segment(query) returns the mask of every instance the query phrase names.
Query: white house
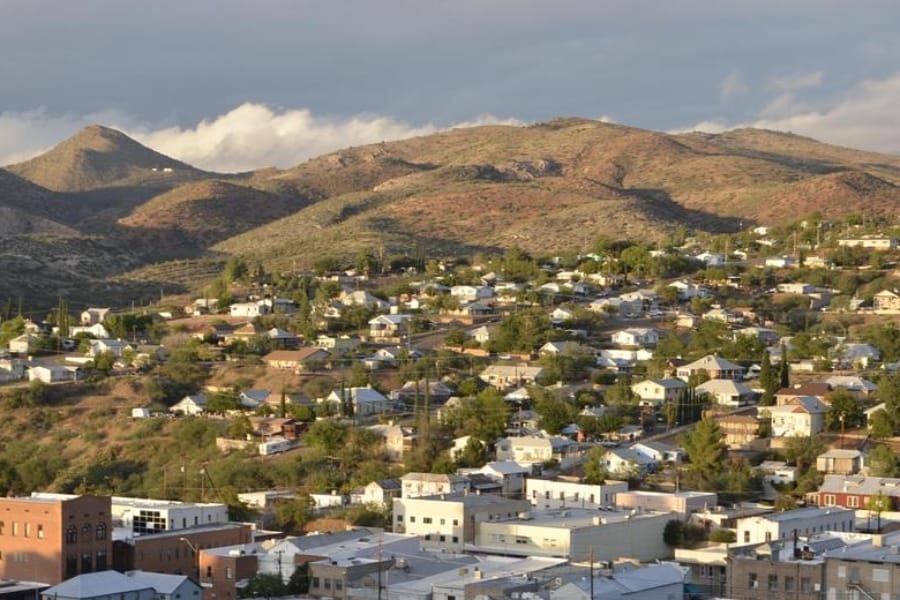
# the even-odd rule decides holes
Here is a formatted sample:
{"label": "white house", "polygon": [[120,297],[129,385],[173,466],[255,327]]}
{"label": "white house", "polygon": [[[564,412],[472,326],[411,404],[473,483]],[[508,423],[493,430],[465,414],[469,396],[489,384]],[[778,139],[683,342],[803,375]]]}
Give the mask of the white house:
{"label": "white house", "polygon": [[194,416],[202,414],[205,410],[206,401],[206,397],[202,395],[188,395],[171,407],[169,408],[169,412],[176,413],[180,413],[189,416]]}
{"label": "white house", "polygon": [[523,365],[490,365],[478,375],[485,382],[501,390],[511,387],[518,387],[523,385],[532,384],[540,377],[543,372],[542,367]]}
{"label": "white house", "polygon": [[622,346],[655,346],[659,340],[659,334],[655,329],[649,328],[628,328],[626,329],[617,331],[612,334],[611,339],[613,343]]}
{"label": "white house", "polygon": [[689,364],[678,367],[676,373],[677,377],[687,382],[691,375],[704,372],[711,378],[715,379],[719,378],[724,379],[741,379],[744,371],[743,367],[725,359],[714,355],[708,355]]}
{"label": "white house", "polygon": [[537,464],[557,460],[564,466],[571,463],[570,456],[575,452],[576,444],[569,439],[561,436],[523,436],[519,437],[509,437],[499,440],[496,445],[496,455],[498,460],[505,461],[511,461],[521,464]]}
{"label": "white house", "polygon": [[850,532],[854,531],[855,514],[853,510],[836,507],[823,508],[813,507],[766,514],[737,519],[737,544],[761,544],[771,542],[791,543],[795,535],[804,536],[823,531],[835,531]]}
{"label": "white house", "polygon": [[494,291],[492,287],[484,286],[459,285],[450,287],[450,295],[462,301],[467,301],[471,302],[488,299],[494,297]]}
{"label": "white house", "polygon": [[717,253],[704,252],[693,257],[694,259],[703,263],[709,267],[720,267],[725,265],[725,256]]}
{"label": "white house", "polygon": [[253,318],[270,313],[271,309],[266,303],[260,302],[242,302],[229,305],[229,312],[230,316],[237,317]]}
{"label": "white house", "polygon": [[616,506],[616,494],[628,491],[628,482],[608,480],[602,484],[589,484],[565,481],[541,479],[529,477],[526,482],[526,489],[525,498],[535,507],[541,509],[553,509],[570,507],[589,508],[595,508]]}
{"label": "white house", "polygon": [[824,429],[827,406],[816,398],[808,396],[799,396],[786,399],[783,405],[764,407],[758,409],[760,416],[771,415],[771,429],[773,437],[790,437],[795,436],[808,437],[821,433]]}
{"label": "white house", "polygon": [[716,404],[734,407],[742,406],[748,404],[754,396],[754,392],[744,384],[731,379],[712,379],[701,384],[695,388],[698,394],[705,394],[711,397]]}
{"label": "white house", "polygon": [[469,480],[463,476],[451,474],[442,474],[410,472],[400,478],[402,498],[412,498],[432,496],[438,496],[442,494],[460,494],[466,492],[469,488]]}
{"label": "white house", "polygon": [[80,314],[80,321],[82,325],[87,326],[103,322],[110,312],[110,308],[106,307],[105,308],[95,307],[89,307]]}
{"label": "white house", "polygon": [[631,385],[632,392],[639,396],[642,402],[658,406],[678,400],[682,392],[687,386],[685,382],[679,379],[648,379]]}
{"label": "white house", "polygon": [[65,381],[72,381],[77,379],[77,370],[74,368],[66,367],[59,365],[48,365],[44,366],[35,366],[28,369],[27,372],[28,380],[33,381],[37,380],[46,383],[55,383]]}
{"label": "white house", "polygon": [[351,402],[354,416],[362,417],[384,413],[390,408],[390,402],[386,397],[376,390],[370,387],[353,387],[344,389],[344,399],[341,398],[341,390],[332,391],[323,401],[341,406],[346,402]]}
{"label": "white house", "polygon": [[22,355],[30,354],[36,350],[40,337],[29,333],[25,333],[10,340],[8,344],[9,352]]}

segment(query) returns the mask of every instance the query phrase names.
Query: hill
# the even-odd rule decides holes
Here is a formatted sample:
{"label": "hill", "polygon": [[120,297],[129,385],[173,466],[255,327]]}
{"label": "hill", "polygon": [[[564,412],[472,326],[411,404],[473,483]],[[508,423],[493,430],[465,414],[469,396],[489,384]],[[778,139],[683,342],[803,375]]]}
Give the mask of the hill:
{"label": "hill", "polygon": [[[431,256],[500,251],[515,246],[537,254],[587,250],[598,235],[653,241],[663,238],[679,225],[698,232],[730,232],[756,224],[781,225],[818,212],[828,219],[854,214],[896,217],[900,199],[900,158],[833,146],[793,134],[747,129],[717,134],[696,133],[670,134],[571,117],[523,127],[489,126],[450,130],[427,136],[340,150],[285,170],[269,169],[229,177],[206,173],[160,154],[111,129],[92,125],[43,155],[0,172],[0,206],[6,207],[8,235],[45,233],[82,240],[55,245],[61,253],[90,247],[84,240],[103,241],[79,264],[90,265],[100,256],[120,252],[125,258],[83,276],[88,291],[104,284],[143,285],[150,273],[158,285],[199,282],[230,254],[243,254],[272,268],[311,265],[322,253],[351,259],[365,248],[400,254],[418,246]],[[43,259],[53,264],[54,240],[38,240]],[[11,286],[25,273],[10,273]]]}
{"label": "hill", "polygon": [[45,153],[26,161],[6,167],[9,171],[27,180],[51,190],[72,192],[90,190],[115,185],[131,185],[189,180],[204,176],[204,172],[147,148],[119,131],[98,125],[92,125],[82,130]]}

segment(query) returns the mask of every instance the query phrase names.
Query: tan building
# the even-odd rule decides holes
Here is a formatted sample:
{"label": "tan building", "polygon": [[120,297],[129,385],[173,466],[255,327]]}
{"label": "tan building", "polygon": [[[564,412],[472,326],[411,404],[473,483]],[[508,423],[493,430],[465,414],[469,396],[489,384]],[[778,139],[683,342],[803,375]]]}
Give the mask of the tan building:
{"label": "tan building", "polygon": [[760,427],[760,421],[758,418],[746,415],[728,415],[716,419],[724,438],[724,443],[730,448],[735,449],[745,447],[759,437]]}
{"label": "tan building", "polygon": [[53,585],[80,574],[105,570],[111,568],[112,540],[110,497],[84,496],[53,494],[35,494],[29,497],[0,498],[0,578],[42,582]]}

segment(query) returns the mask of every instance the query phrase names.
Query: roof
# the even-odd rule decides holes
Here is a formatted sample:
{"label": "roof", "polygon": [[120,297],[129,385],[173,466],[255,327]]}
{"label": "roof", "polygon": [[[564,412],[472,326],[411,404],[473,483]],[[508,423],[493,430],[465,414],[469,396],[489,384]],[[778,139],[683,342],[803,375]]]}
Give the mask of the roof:
{"label": "roof", "polygon": [[743,371],[743,367],[720,357],[713,355],[707,355],[693,362],[683,366],[682,368],[690,370],[697,370],[704,369],[710,371]]}
{"label": "roof", "polygon": [[862,453],[858,450],[848,449],[831,449],[817,456],[820,458],[849,459],[862,457]]}
{"label": "roof", "polygon": [[189,578],[184,575],[176,575],[136,570],[126,572],[125,575],[133,580],[138,584],[147,587],[151,587],[159,594],[173,594],[177,588],[184,584]]}
{"label": "roof", "polygon": [[315,346],[311,346],[295,350],[280,350],[272,351],[264,357],[264,361],[302,361],[310,358],[318,353],[331,354],[326,350]]}
{"label": "roof", "polygon": [[727,379],[711,379],[696,387],[696,391],[703,392],[714,395],[719,394],[726,394],[744,396],[748,396],[753,394],[752,390],[742,383]]}
{"label": "roof", "polygon": [[43,592],[43,597],[88,598],[95,598],[125,593],[152,590],[152,586],[112,570],[81,574],[48,589]]}
{"label": "roof", "polygon": [[882,494],[893,497],[900,497],[900,478],[891,478],[835,475],[826,475],[822,484],[817,491],[821,493],[846,493],[865,496]]}
{"label": "roof", "polygon": [[776,392],[775,396],[824,396],[831,391],[831,385],[825,382],[808,382],[803,384],[799,384],[792,387],[781,388]]}

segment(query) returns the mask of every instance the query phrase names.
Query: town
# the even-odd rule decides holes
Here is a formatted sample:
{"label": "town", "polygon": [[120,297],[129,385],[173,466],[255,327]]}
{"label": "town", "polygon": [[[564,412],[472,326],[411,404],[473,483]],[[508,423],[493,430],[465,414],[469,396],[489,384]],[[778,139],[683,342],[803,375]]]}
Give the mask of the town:
{"label": "town", "polygon": [[71,309],[64,298],[43,318],[10,300],[3,311],[0,403],[27,419],[10,425],[39,434],[4,444],[1,455],[0,598],[286,597],[449,600],[482,596],[530,599],[888,597],[900,583],[900,484],[894,436],[900,432],[900,338],[896,264],[900,251],[892,226],[853,217],[834,223],[815,215],[790,226],[693,237],[680,230],[664,245],[599,239],[586,254],[536,258],[516,249],[494,256],[427,258],[423,249],[390,258],[368,250],[351,266],[323,256],[312,271],[271,274],[236,257],[193,298],[163,299],[149,307]]}

